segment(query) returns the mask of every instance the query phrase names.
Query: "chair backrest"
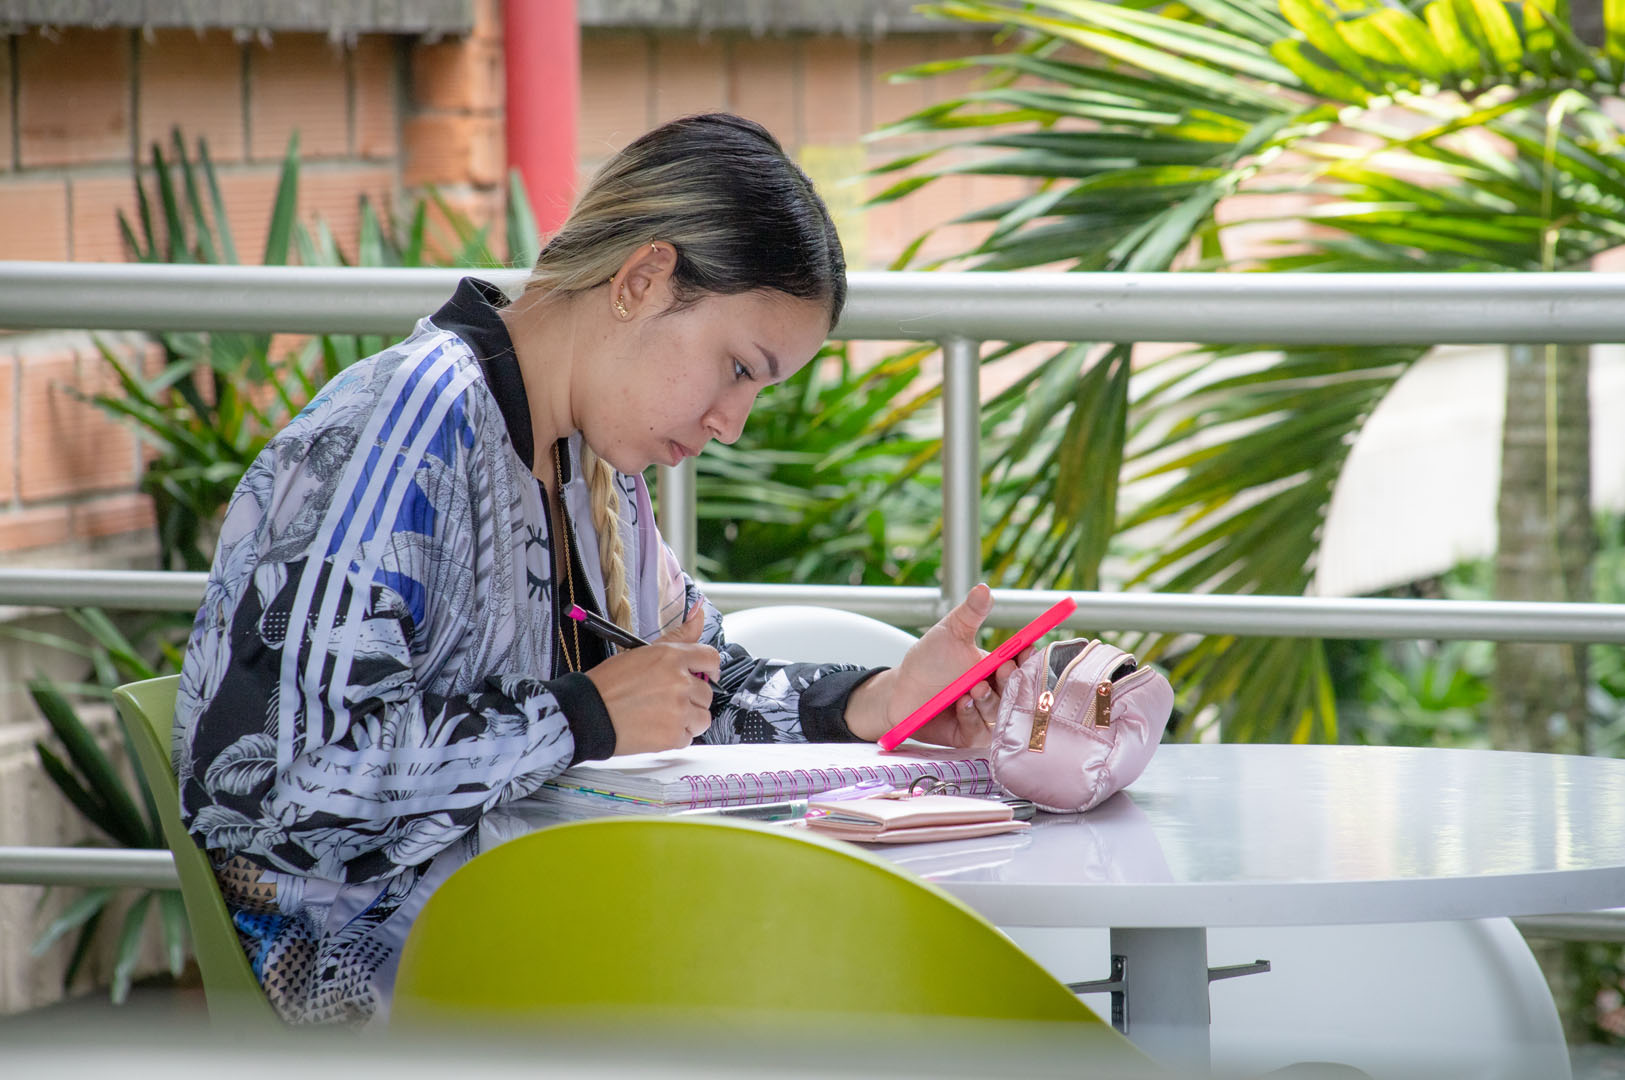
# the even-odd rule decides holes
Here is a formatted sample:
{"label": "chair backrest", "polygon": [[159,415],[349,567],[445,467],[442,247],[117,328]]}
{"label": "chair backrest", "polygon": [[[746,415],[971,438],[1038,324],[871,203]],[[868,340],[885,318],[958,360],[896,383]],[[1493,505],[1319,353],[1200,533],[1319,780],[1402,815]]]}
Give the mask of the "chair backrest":
{"label": "chair backrest", "polygon": [[169,676],[122,685],[114,691],[114,701],[136,751],[136,764],[154,797],[165,838],[176,862],[187,919],[212,1022],[269,1027],[276,1019],[244,952],[207,857],[186,831],[181,820],[177,782],[170,751],[179,676]]}
{"label": "chair backrest", "polygon": [[917,638],[903,630],[870,617],[838,609],[806,605],[774,605],[731,612],[723,617],[723,632],[728,641],[742,645],[752,656],[784,660],[851,663],[869,666],[896,666]]}
{"label": "chair backrest", "polygon": [[499,845],[454,872],[427,901],[405,942],[395,985],[391,1024],[438,1019],[544,1022],[565,1017],[664,1016],[705,1025],[793,1024],[795,1017],[846,1020],[839,1030],[876,1032],[891,1024],[942,1018],[1073,1022],[1090,1046],[1138,1057],[1128,1043],[982,917],[942,890],[865,851],[778,827],[726,820],[650,816],[589,821],[546,828]]}

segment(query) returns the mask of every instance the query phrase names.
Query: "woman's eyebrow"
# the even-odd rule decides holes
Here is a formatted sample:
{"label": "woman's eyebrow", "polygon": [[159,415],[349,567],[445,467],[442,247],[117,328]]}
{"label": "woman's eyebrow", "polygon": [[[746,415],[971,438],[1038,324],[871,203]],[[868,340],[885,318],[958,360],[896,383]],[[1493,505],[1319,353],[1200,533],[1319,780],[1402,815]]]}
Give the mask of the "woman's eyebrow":
{"label": "woman's eyebrow", "polygon": [[756,346],[760,351],[766,361],[772,380],[777,381],[780,377],[780,367],[778,359],[774,353],[761,344],[757,343]]}

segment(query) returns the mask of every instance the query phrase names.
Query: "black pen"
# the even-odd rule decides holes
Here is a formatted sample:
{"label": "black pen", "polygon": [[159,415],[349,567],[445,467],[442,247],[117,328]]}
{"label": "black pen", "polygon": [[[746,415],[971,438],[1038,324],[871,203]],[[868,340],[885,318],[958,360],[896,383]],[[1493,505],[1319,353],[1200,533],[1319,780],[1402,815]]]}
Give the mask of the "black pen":
{"label": "black pen", "polygon": [[[571,609],[566,613],[568,617],[580,623],[600,638],[623,648],[635,648],[649,644],[619,626],[577,605],[572,605]],[[706,682],[710,682],[709,676],[703,672],[693,672],[697,677]]]}
{"label": "black pen", "polygon": [[570,618],[581,623],[600,638],[623,648],[635,648],[648,644],[619,626],[577,605],[573,605],[566,614]]}

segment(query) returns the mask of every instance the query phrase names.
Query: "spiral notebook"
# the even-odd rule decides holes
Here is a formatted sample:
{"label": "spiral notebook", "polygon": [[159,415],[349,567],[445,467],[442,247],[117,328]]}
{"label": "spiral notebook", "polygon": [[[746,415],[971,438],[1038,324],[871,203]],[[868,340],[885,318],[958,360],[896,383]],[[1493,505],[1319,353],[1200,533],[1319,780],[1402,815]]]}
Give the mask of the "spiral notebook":
{"label": "spiral notebook", "polygon": [[750,805],[798,799],[866,780],[882,779],[903,787],[926,775],[956,785],[962,795],[986,795],[996,791],[985,751],[911,745],[887,752],[867,743],[695,745],[683,750],[632,755],[576,765],[548,781],[537,795],[545,798],[549,792],[600,796],[656,810]]}

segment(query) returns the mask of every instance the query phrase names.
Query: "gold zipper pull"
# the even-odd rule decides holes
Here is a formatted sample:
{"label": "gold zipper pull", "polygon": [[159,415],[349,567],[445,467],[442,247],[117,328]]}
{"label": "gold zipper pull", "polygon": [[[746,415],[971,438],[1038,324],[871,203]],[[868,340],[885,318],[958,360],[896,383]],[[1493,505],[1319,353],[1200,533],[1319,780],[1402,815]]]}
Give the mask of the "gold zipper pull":
{"label": "gold zipper pull", "polygon": [[1055,697],[1051,691],[1046,690],[1040,694],[1035,711],[1027,750],[1040,752],[1044,750],[1050,716]]}
{"label": "gold zipper pull", "polygon": [[1112,698],[1112,683],[1108,680],[1103,680],[1097,684],[1095,691],[1096,697],[1094,723],[1097,728],[1109,727],[1111,720]]}

